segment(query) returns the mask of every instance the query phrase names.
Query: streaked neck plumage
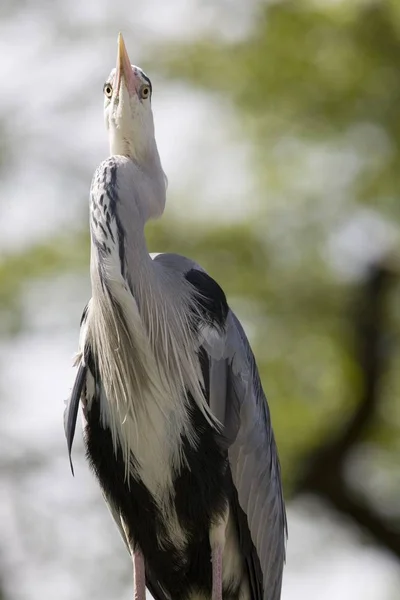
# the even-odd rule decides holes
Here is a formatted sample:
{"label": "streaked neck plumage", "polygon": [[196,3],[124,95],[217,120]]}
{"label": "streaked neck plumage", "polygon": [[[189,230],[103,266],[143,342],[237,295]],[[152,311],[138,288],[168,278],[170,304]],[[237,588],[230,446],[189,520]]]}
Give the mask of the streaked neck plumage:
{"label": "streaked neck plumage", "polygon": [[93,179],[91,190],[90,220],[92,243],[92,259],[92,285],[97,280],[99,268],[102,279],[109,282],[111,286],[121,277],[131,286],[133,277],[139,276],[140,271],[149,267],[151,260],[148,254],[144,233],[145,224],[149,219],[159,217],[164,211],[166,195],[165,180],[156,148],[152,160],[141,165],[124,156],[114,156],[103,162],[97,170]]}

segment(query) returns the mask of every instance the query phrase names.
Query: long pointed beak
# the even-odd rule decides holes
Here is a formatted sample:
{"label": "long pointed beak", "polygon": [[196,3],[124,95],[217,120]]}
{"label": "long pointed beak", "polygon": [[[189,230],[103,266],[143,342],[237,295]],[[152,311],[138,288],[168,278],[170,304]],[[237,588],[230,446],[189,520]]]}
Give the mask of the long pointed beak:
{"label": "long pointed beak", "polygon": [[123,80],[130,96],[137,93],[137,83],[126,48],[122,34],[119,32],[118,39],[118,49],[116,70],[115,91],[116,93],[120,93],[120,88]]}

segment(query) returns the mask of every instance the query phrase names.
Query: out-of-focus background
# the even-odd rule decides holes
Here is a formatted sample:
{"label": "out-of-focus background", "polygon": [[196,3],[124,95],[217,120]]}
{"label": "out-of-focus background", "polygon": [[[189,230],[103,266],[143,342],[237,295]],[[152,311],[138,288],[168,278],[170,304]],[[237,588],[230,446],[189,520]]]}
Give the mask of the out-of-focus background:
{"label": "out-of-focus background", "polygon": [[93,171],[108,151],[103,119],[102,84],[115,62],[117,32],[122,29],[131,59],[145,69],[153,81],[153,103],[160,154],[169,179],[168,207],[163,221],[147,227],[150,251],[174,251],[189,255],[201,263],[224,287],[254,346],[271,409],[282,463],[290,532],[282,600],[393,600],[400,597],[400,295],[399,280],[400,164],[400,3],[396,0],[205,1],[201,0],[87,0],[83,2],[3,0],[0,7],[0,193],[0,596],[1,600],[82,600],[132,597],[131,563],[84,458],[80,434],[74,450],[75,480],[70,475],[62,424],[64,403],[73,383],[72,357],[77,348],[79,317],[89,296],[88,191]]}

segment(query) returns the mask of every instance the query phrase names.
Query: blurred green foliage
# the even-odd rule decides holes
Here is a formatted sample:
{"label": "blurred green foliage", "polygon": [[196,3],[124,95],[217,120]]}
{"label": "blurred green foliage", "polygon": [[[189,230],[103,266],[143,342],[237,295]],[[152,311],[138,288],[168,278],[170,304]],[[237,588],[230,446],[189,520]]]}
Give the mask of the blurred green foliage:
{"label": "blurred green foliage", "polygon": [[[269,149],[283,136],[294,136],[309,141],[329,142],[338,141],[364,158],[364,165],[352,185],[352,193],[375,204],[378,200],[380,210],[392,210],[393,217],[398,215],[397,197],[400,181],[400,155],[398,151],[400,136],[400,6],[397,0],[332,2],[293,0],[261,5],[250,39],[228,43],[215,38],[202,40],[197,43],[164,48],[155,54],[155,61],[162,62],[169,77],[184,79],[194,85],[220,93],[231,100],[237,108],[247,133],[254,139],[259,159],[264,160],[259,149]],[[384,155],[372,170],[369,159],[377,144]]]}
{"label": "blurred green foliage", "polygon": [[[332,266],[327,249],[333,236],[366,213],[379,221],[388,220],[398,232],[400,175],[400,5],[397,1],[352,2],[316,2],[296,0],[260,4],[251,35],[243,40],[229,42],[217,35],[196,42],[170,45],[153,53],[154,66],[160,66],[164,75],[214,93],[216,100],[233,104],[242,136],[251,142],[260,199],[260,212],[241,228],[207,233],[194,254],[221,283],[237,305],[241,316],[254,325],[253,342],[272,410],[287,486],[293,478],[300,454],[342,425],[361,396],[360,368],[353,353],[351,303],[365,272],[361,266],[350,280]],[[396,468],[400,447],[400,416],[397,408],[400,391],[400,377],[396,364],[399,354],[399,285],[394,286],[387,310],[387,333],[391,345],[387,357],[387,371],[380,390],[381,415],[365,441],[380,450],[390,473]],[[327,156],[322,182],[318,182],[320,164],[314,159],[319,153]],[[379,255],[381,241],[370,238],[370,251]],[[400,487],[393,481],[386,492],[394,498]],[[342,173],[353,160],[354,167],[345,178]],[[388,245],[387,251],[396,253],[398,249]],[[342,155],[343,163],[337,161],[337,153]]]}
{"label": "blurred green foliage", "polygon": [[[360,372],[352,352],[350,329],[352,297],[363,276],[362,268],[353,279],[345,279],[328,258],[327,245],[332,235],[357,216],[365,204],[376,217],[389,219],[397,230],[399,217],[400,158],[400,4],[396,1],[319,3],[296,0],[259,5],[259,15],[248,38],[234,43],[214,35],[211,39],[159,48],[150,60],[167,77],[215,94],[216,102],[229,102],[236,111],[235,134],[244,137],[251,145],[260,211],[237,225],[190,229],[165,220],[148,226],[148,242],[150,251],[173,251],[187,255],[198,261],[220,282],[251,337],[270,405],[281,457],[286,488],[290,491],[300,456],[338,428],[355,407],[360,395]],[[66,233],[21,253],[2,257],[0,264],[0,306],[3,328],[15,333],[21,325],[21,297],[30,280],[88,268],[88,235],[85,231]],[[378,467],[392,472],[400,450],[400,415],[397,406],[400,390],[400,374],[393,357],[399,356],[399,310],[397,285],[388,308],[388,333],[391,345],[388,354],[388,373],[381,387],[381,411],[366,441],[379,449],[384,460]],[[321,151],[327,156],[322,185],[312,181],[319,168],[310,159]],[[356,166],[338,189],[342,166],[334,158],[338,152]],[[400,483],[391,477],[387,495],[398,495]]]}

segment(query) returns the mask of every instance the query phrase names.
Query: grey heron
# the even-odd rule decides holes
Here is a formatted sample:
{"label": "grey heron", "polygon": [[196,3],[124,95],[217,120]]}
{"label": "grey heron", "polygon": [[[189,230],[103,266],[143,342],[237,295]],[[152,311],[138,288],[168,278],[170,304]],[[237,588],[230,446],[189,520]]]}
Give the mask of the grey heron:
{"label": "grey heron", "polygon": [[133,561],[135,600],[145,600],[146,585],[156,600],[276,600],[280,598],[286,539],[286,519],[278,457],[268,407],[250,345],[220,286],[193,260],[174,254],[149,255],[143,231],[148,220],[162,216],[166,198],[166,181],[156,144],[151,103],[152,83],[140,68],[131,65],[122,36],[119,36],[117,64],[104,84],[104,110],[111,156],[102,162],[94,174],[90,192],[91,276],[92,296],[82,315],[77,375],[65,413],[65,428],[70,459],[79,403],[82,407],[86,455]]}

